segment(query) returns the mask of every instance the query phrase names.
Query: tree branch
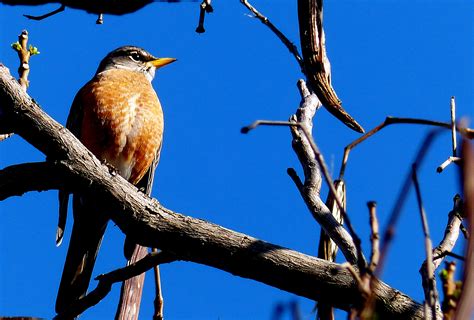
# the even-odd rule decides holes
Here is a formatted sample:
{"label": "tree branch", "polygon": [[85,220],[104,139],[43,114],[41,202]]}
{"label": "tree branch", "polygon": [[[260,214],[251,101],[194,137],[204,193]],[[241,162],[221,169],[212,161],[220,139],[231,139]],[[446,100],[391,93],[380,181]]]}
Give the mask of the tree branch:
{"label": "tree branch", "polygon": [[[217,268],[241,277],[252,279],[289,292],[314,300],[319,300],[322,296],[336,307],[346,310],[360,298],[351,274],[336,264],[331,263],[248,236],[205,221],[182,215],[165,208],[156,201],[140,192],[120,176],[111,171],[98,160],[67,130],[43,112],[40,108],[21,88],[5,67],[0,66],[0,109],[13,122],[16,133],[47,156],[49,164],[32,166],[29,176],[19,171],[16,184],[23,182],[25,186],[16,188],[24,192],[28,190],[27,185],[38,186],[43,179],[32,171],[34,166],[38,172],[42,165],[52,173],[49,177],[55,177],[55,173],[59,173],[56,178],[57,188],[66,187],[71,191],[80,190],[98,201],[99,209],[108,214],[121,230],[140,245],[159,248],[184,260],[198,263]],[[423,308],[407,296],[381,282],[375,286],[376,310],[387,318],[422,319]],[[10,186],[3,183],[1,193],[6,194]],[[67,182],[60,180],[61,176],[71,180]],[[43,182],[52,188],[53,182]]]}
{"label": "tree branch", "polygon": [[331,78],[330,63],[326,53],[325,42],[325,36],[323,28],[323,15],[322,0],[298,0],[298,12],[299,28],[301,47],[303,58],[305,74],[310,87],[314,91],[324,107],[332,114],[350,128],[358,132],[363,133],[364,129],[343,109],[342,104],[331,84]]}
{"label": "tree branch", "polygon": [[157,265],[168,263],[175,261],[176,257],[163,252],[157,253],[150,253],[133,264],[113,271],[106,274],[101,274],[94,279],[99,281],[97,287],[68,308],[66,312],[62,314],[58,314],[54,319],[72,319],[78,316],[86,310],[100,302],[111,290],[113,283],[122,282],[140,275]]}

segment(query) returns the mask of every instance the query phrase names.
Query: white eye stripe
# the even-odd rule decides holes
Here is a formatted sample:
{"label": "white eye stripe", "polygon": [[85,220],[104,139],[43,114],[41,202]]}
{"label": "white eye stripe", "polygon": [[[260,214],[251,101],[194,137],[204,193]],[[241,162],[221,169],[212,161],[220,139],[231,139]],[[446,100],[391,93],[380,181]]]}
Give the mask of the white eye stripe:
{"label": "white eye stripe", "polygon": [[135,52],[131,52],[129,56],[131,60],[132,59],[134,61],[139,62],[140,60],[140,56],[138,52],[134,51]]}

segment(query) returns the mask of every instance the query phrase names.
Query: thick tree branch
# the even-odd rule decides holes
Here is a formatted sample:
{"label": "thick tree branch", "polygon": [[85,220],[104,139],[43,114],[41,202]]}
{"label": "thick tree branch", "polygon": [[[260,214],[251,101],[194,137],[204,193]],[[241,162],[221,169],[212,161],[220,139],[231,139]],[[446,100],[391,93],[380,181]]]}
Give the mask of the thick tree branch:
{"label": "thick tree branch", "polygon": [[[43,165],[49,170],[59,172],[58,177],[65,175],[72,180],[67,183],[57,180],[58,186],[73,186],[91,194],[87,195],[102,200],[97,203],[122,230],[126,234],[143,246],[156,247],[176,256],[185,261],[190,261],[214,267],[241,277],[252,279],[313,300],[325,299],[339,308],[346,310],[360,298],[351,275],[337,264],[331,263],[253,238],[208,222],[179,214],[165,208],[156,201],[141,193],[132,185],[100,163],[71,133],[44,113],[34,101],[26,94],[9,74],[7,69],[2,66],[0,70],[0,106],[17,128],[16,133],[47,155],[50,165]],[[405,295],[381,282],[375,286],[376,310],[386,318],[421,319],[423,314],[422,307]],[[26,180],[26,175],[17,178],[25,183],[39,186],[41,179],[33,173]],[[9,184],[3,184],[1,189],[9,189]],[[18,190],[27,191],[26,187],[17,187]]]}

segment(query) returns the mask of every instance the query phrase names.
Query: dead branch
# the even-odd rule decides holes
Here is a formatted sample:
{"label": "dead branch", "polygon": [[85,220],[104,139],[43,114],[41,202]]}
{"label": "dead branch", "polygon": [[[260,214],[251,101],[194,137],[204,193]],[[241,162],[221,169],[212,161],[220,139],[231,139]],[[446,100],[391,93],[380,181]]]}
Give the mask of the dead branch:
{"label": "dead branch", "polygon": [[252,12],[252,14],[271,30],[280,40],[287,48],[296,60],[300,67],[301,71],[305,74],[303,60],[295,44],[288,39],[267,17],[262,14],[253,6],[246,0],[239,0],[248,10]]}
{"label": "dead branch", "polygon": [[[95,198],[101,210],[110,217],[125,234],[144,246],[155,247],[171,253],[185,261],[190,261],[214,267],[241,277],[252,279],[301,296],[317,301],[323,296],[336,307],[347,310],[356,302],[359,296],[351,275],[336,264],[323,261],[219,226],[208,222],[179,214],[163,207],[156,201],[139,192],[121,177],[112,172],[89,152],[71,133],[48,116],[41,109],[20,87],[3,65],[0,69],[0,104],[3,113],[10,118],[16,129],[16,133],[48,157],[48,163],[40,166],[33,166],[27,170],[16,171],[16,189],[23,192],[37,190],[65,188],[72,192],[80,190]],[[420,319],[424,316],[422,307],[407,296],[381,282],[377,283],[375,292],[377,312],[387,318]],[[0,194],[8,194],[10,187],[6,182],[0,190]],[[11,168],[5,168],[0,174],[11,177]],[[46,174],[55,179],[40,179]]]}
{"label": "dead branch", "polygon": [[[410,189],[412,178],[412,170],[411,167],[407,174],[394,206],[390,214],[387,224],[383,233],[381,245],[379,263],[376,271],[376,275],[379,276],[382,274],[384,263],[392,240],[395,234],[396,226],[400,216],[404,204],[407,198],[409,189]],[[438,136],[440,132],[439,130],[433,130],[428,133],[422,142],[416,154],[415,161],[412,162],[418,167],[420,167],[424,160],[427,152],[434,140],[436,136]]]}
{"label": "dead branch", "polygon": [[305,74],[310,87],[314,91],[324,107],[332,114],[350,128],[358,132],[363,133],[364,129],[343,109],[342,104],[331,84],[331,73],[329,60],[326,53],[325,42],[325,37],[323,27],[323,9],[321,0],[298,0],[298,13],[300,40],[302,50]]}
{"label": "dead branch", "polygon": [[[437,307],[439,306],[438,295],[436,287],[436,282],[434,273],[432,245],[427,219],[422,199],[420,187],[417,175],[417,166],[415,162],[412,166],[412,178],[416,193],[416,196],[419,209],[424,237],[426,257],[426,262],[424,272],[421,273],[422,277],[422,284],[425,294],[425,305],[431,309],[432,313],[431,313],[433,320],[437,320],[436,313]],[[427,315],[425,313],[425,319],[428,319]]]}
{"label": "dead branch", "polygon": [[[452,128],[452,124],[442,122],[422,119],[412,118],[387,117],[382,123],[371,130],[365,134],[361,137],[355,140],[345,147],[339,177],[339,179],[343,179],[348,161],[349,155],[352,150],[358,145],[377,133],[384,128],[390,125],[395,124],[411,124],[426,125],[448,129]],[[474,129],[456,126],[456,131],[460,133],[468,139],[474,139]]]}
{"label": "dead branch", "polygon": [[63,3],[60,7],[50,12],[37,16],[30,15],[24,14],[23,16],[27,18],[28,19],[33,20],[40,21],[57,14],[62,12],[65,11],[66,6]]}
{"label": "dead branch", "polygon": [[204,25],[205,17],[206,14],[211,13],[213,12],[213,8],[211,4],[211,0],[203,0],[201,4],[200,5],[200,12],[198,25],[195,31],[198,33],[204,33],[205,31]]}
{"label": "dead branch", "polygon": [[457,148],[456,127],[456,120],[455,101],[455,97],[453,96],[450,101],[451,121],[451,130],[452,152],[452,156],[451,156],[437,168],[437,172],[440,173],[449,165],[452,163],[460,164],[461,158],[457,157]]}
{"label": "dead branch", "polygon": [[[276,121],[258,120],[248,126],[242,128],[241,132],[246,133],[260,125],[290,126],[293,137],[292,145],[302,165],[305,177],[305,181],[303,184],[293,168],[288,169],[288,173],[295,183],[299,190],[308,208],[315,219],[341,249],[341,250],[348,261],[353,264],[359,264],[360,268],[365,268],[365,261],[360,248],[360,240],[356,234],[342,204],[341,200],[337,196],[337,192],[322,155],[313,139],[311,130],[313,125],[312,121],[316,110],[320,108],[321,104],[316,95],[310,92],[303,80],[299,80],[298,84],[302,98],[301,103],[295,115],[291,116],[289,121]],[[340,223],[335,220],[331,212],[320,198],[321,181],[322,183],[321,173],[322,173],[333,195],[339,209],[347,224],[350,233],[348,236],[347,232]]]}
{"label": "dead branch", "polygon": [[150,253],[135,263],[108,273],[99,275],[94,279],[99,281],[97,287],[68,308],[67,312],[57,315],[54,319],[72,319],[78,316],[86,310],[100,302],[111,290],[113,284],[119,282],[123,282],[129,279],[135,278],[157,265],[162,264],[170,263],[177,260],[176,257],[167,253],[160,252],[158,253]]}

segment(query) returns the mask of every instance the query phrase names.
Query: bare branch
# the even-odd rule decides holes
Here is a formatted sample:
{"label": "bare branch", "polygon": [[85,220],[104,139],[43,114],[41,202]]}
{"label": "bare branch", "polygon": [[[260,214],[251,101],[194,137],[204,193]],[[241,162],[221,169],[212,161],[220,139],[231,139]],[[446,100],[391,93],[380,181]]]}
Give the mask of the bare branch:
{"label": "bare branch", "polygon": [[175,256],[168,253],[161,252],[157,253],[150,253],[135,263],[108,273],[100,275],[95,279],[99,281],[97,287],[85,296],[80,299],[74,304],[68,308],[66,313],[58,314],[54,319],[70,319],[74,318],[98,303],[107,296],[111,289],[113,284],[118,282],[122,282],[128,279],[135,278],[157,265],[168,263],[178,260]]}
{"label": "bare branch", "polygon": [[463,210],[463,202],[460,196],[457,193],[453,199],[453,207],[452,211],[448,215],[448,221],[445,230],[443,238],[438,245],[433,251],[433,259],[434,269],[436,270],[442,262],[444,260],[442,258],[448,255],[462,260],[464,259],[463,257],[452,253],[454,247],[459,236],[460,230],[464,215]]}
{"label": "bare branch", "polygon": [[[436,314],[437,306],[439,306],[438,295],[436,288],[436,281],[434,275],[435,270],[433,265],[432,246],[428,223],[422,200],[420,187],[417,175],[417,167],[415,162],[412,166],[412,178],[416,192],[417,202],[418,203],[425,243],[426,261],[426,268],[421,272],[422,278],[422,282],[425,293],[425,302],[431,309],[431,314],[434,320],[437,320]],[[428,315],[425,313],[425,319],[428,319]]]}
{"label": "bare branch", "polygon": [[455,157],[457,156],[457,148],[456,129],[456,120],[455,101],[455,97],[453,96],[450,101],[451,119],[451,127],[452,149],[452,156]]}
{"label": "bare branch", "polygon": [[61,5],[59,8],[45,14],[39,16],[35,16],[24,14],[23,16],[27,18],[28,19],[33,20],[40,21],[64,11],[66,7],[66,5],[62,4]]}
{"label": "bare branch", "polygon": [[[322,155],[313,139],[311,131],[313,126],[312,122],[314,114],[321,105],[315,94],[311,94],[307,88],[304,81],[300,80],[298,83],[302,97],[302,102],[295,115],[291,116],[289,122],[279,121],[275,121],[257,120],[252,124],[241,129],[241,133],[246,133],[260,125],[290,126],[293,137],[293,147],[302,165],[305,175],[304,187],[300,191],[304,200],[313,216],[336,243],[340,247],[346,258],[351,263],[358,264],[360,269],[365,269],[365,262],[360,245],[360,240],[355,231],[341,201],[337,196],[337,192]],[[334,199],[346,222],[351,237],[347,236],[345,230],[340,223],[335,220],[330,211],[320,198],[321,178],[321,171],[329,187],[332,195],[336,195]]]}
{"label": "bare branch", "polygon": [[198,33],[204,33],[205,31],[204,25],[205,17],[206,13],[211,13],[213,12],[213,8],[211,4],[211,0],[203,0],[201,4],[200,5],[200,12],[198,25],[195,31]]}
{"label": "bare branch", "polygon": [[[380,251],[380,255],[379,264],[376,271],[376,275],[381,276],[385,260],[392,240],[395,234],[396,225],[399,219],[403,207],[407,197],[409,189],[411,185],[412,169],[410,169],[401,188],[394,206],[390,214],[387,225],[382,237],[382,243]],[[419,148],[414,161],[417,167],[421,166],[425,158],[427,152],[436,136],[440,134],[440,129],[434,130],[428,133]]]}
{"label": "bare branch", "polygon": [[[371,130],[365,134],[361,137],[355,140],[345,147],[344,153],[339,176],[339,179],[343,179],[348,161],[349,155],[352,149],[372,136],[384,128],[390,125],[395,124],[411,124],[426,125],[444,128],[451,129],[451,124],[442,122],[427,120],[423,119],[409,118],[387,117],[382,123]],[[457,126],[456,130],[468,139],[474,139],[474,129],[462,127]]]}
{"label": "bare branch", "polygon": [[[164,304],[161,282],[160,270],[158,265],[157,264],[154,268],[155,286],[155,290],[154,311],[153,320],[163,320],[164,316],[163,310]],[[152,250],[153,253],[159,253],[158,249],[154,248]]]}
{"label": "bare branch", "polygon": [[379,234],[379,225],[376,213],[376,202],[371,201],[367,203],[369,210],[369,214],[370,218],[369,221],[371,228],[371,254],[370,263],[368,269],[369,273],[374,273],[378,264],[380,255],[379,248],[380,237]]}
{"label": "bare branch", "polygon": [[439,174],[440,173],[448,166],[452,163],[454,163],[458,164],[461,162],[461,158],[457,157],[450,156],[450,157],[439,166],[438,166],[436,170]]}
{"label": "bare branch", "polygon": [[300,67],[301,71],[305,74],[303,60],[297,49],[296,45],[289,40],[267,17],[263,15],[254,7],[246,0],[239,0],[243,5],[254,14],[254,16],[258,19],[272,31],[281,41],[287,48],[296,60]]}

